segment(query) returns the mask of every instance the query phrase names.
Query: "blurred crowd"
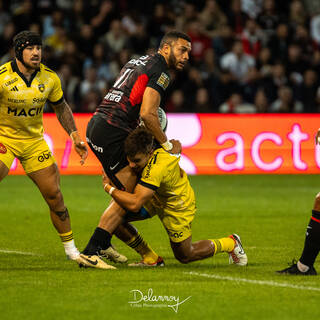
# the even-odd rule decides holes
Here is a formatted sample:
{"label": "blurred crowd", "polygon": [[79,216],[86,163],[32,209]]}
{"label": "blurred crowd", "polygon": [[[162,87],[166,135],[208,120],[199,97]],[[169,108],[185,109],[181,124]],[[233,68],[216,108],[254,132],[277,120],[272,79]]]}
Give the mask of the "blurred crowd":
{"label": "blurred crowd", "polygon": [[12,39],[17,32],[27,29],[38,32],[43,36],[43,62],[59,74],[67,101],[75,112],[93,112],[113,83],[123,65],[132,57],[156,52],[161,38],[168,30],[177,29],[185,32],[192,38],[192,48],[189,66],[182,73],[172,73],[172,81],[167,93],[165,111],[170,112],[273,113],[302,112],[307,113],[320,111],[320,0],[314,0],[204,0],[151,0],[145,1],[129,0],[0,0],[0,65],[13,58]]}

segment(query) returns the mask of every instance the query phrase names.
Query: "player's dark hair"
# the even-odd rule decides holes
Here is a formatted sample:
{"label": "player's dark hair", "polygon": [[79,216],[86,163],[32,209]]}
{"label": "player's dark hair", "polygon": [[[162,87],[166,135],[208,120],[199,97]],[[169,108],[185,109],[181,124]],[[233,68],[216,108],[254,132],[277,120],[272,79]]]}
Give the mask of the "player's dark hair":
{"label": "player's dark hair", "polygon": [[149,153],[152,149],[153,147],[153,143],[154,139],[152,134],[149,131],[142,127],[138,127],[133,131],[129,134],[125,141],[124,149],[126,154],[129,158],[133,157],[139,153],[145,154]]}
{"label": "player's dark hair", "polygon": [[22,53],[24,49],[28,46],[33,45],[42,45],[42,40],[39,34],[35,32],[29,31],[25,30],[27,31],[22,31],[16,35],[13,39],[13,43],[16,57],[19,61],[23,62]]}
{"label": "player's dark hair", "polygon": [[181,38],[189,42],[191,42],[191,41],[190,37],[186,34],[182,32],[174,30],[175,31],[170,31],[165,34],[162,39],[159,47],[160,49],[163,48],[164,45],[167,44],[171,45],[172,43],[180,38]]}

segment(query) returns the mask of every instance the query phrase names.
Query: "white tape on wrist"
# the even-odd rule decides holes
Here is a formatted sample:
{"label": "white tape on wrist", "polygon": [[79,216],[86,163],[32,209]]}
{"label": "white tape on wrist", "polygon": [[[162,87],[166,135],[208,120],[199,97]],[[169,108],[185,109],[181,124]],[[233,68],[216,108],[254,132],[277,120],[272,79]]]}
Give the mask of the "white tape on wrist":
{"label": "white tape on wrist", "polygon": [[162,148],[167,151],[171,150],[173,148],[173,144],[171,142],[167,140],[166,142],[161,144]]}

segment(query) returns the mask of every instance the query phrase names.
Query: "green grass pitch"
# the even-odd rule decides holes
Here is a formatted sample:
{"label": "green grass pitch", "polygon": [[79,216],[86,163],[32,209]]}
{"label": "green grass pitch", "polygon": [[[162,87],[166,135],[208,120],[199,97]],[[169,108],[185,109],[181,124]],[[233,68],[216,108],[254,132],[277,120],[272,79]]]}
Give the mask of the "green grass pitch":
{"label": "green grass pitch", "polygon": [[[47,207],[39,192],[26,176],[8,176],[0,185],[0,319],[205,319],[319,319],[320,277],[295,277],[276,275],[275,271],[283,268],[294,258],[299,258],[303,245],[306,227],[309,220],[315,195],[320,191],[319,177],[315,175],[286,176],[260,175],[245,176],[236,175],[232,176],[195,176],[190,178],[196,194],[198,210],[193,225],[193,239],[198,240],[225,236],[235,232],[241,236],[249,261],[248,267],[228,266],[228,258],[225,254],[183,266],[173,258],[166,233],[157,217],[147,221],[135,223],[143,236],[165,260],[167,267],[150,269],[133,269],[123,265],[114,270],[80,269],[73,261],[66,261],[61,243],[50,221]],[[61,181],[63,194],[71,216],[73,229],[77,246],[82,249],[87,242],[109,200],[109,196],[104,193],[101,186],[101,178],[96,176],[62,176]],[[128,303],[133,300],[133,290],[140,290],[145,296],[151,287],[154,296],[174,296],[182,301],[190,296],[188,300],[178,306],[177,313],[167,305],[172,303],[147,301],[132,305]],[[119,251],[127,255],[131,263],[139,258],[136,253],[115,238],[113,242]],[[314,268],[320,272],[319,256]]]}

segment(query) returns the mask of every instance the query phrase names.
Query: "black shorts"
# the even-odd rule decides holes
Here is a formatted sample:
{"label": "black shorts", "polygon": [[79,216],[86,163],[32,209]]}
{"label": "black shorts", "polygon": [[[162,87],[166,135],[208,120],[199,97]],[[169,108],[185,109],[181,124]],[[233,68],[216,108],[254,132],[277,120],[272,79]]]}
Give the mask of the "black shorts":
{"label": "black shorts", "polygon": [[124,190],[125,188],[117,178],[115,174],[128,165],[128,162],[124,150],[124,141],[128,135],[127,131],[121,129],[108,124],[106,120],[100,114],[95,114],[88,123],[86,134],[86,139],[89,146],[96,156],[102,165],[107,175],[119,190]]}

